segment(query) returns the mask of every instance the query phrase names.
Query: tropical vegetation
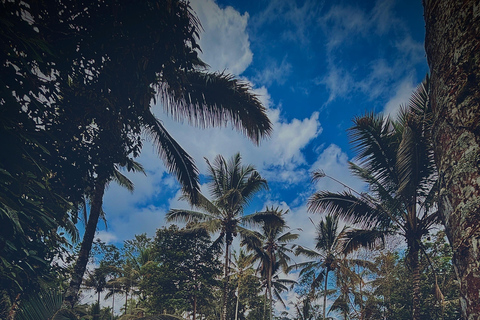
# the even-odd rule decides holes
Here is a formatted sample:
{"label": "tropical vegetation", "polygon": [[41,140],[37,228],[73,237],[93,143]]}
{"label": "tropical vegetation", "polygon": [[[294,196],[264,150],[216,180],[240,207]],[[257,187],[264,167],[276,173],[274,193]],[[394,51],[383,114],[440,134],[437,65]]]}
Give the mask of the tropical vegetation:
{"label": "tropical vegetation", "polygon": [[[54,0],[50,1],[13,0],[0,2],[0,145],[0,318],[9,320],[82,319],[106,320],[157,319],[314,320],[323,319],[474,319],[478,314],[478,237],[478,107],[478,46],[470,24],[478,20],[472,0],[459,5],[445,1],[424,1],[427,36],[426,47],[432,72],[413,94],[409,104],[394,118],[372,112],[355,118],[349,132],[357,157],[350,165],[351,172],[364,182],[365,189],[355,190],[321,170],[313,172],[313,181],[332,178],[344,189],[340,193],[329,190],[314,191],[306,205],[316,220],[314,248],[309,248],[300,230],[289,229],[290,212],[273,206],[256,206],[254,201],[268,194],[268,182],[254,166],[244,163],[239,152],[227,159],[222,155],[206,161],[209,196],[200,192],[200,173],[193,159],[168,132],[161,119],[166,115],[202,128],[229,124],[257,145],[273,131],[266,109],[248,84],[226,73],[212,73],[199,57],[201,27],[187,0],[105,1]],[[160,227],[152,239],[143,233],[121,243],[109,244],[95,239],[98,222],[109,218],[102,205],[106,188],[114,182],[134,193],[134,185],[125,175],[126,170],[147,174],[138,160],[145,140],[150,140],[171,175],[178,180],[183,197],[192,209],[168,208],[167,221],[171,225]],[[445,39],[456,50],[434,50]],[[444,29],[447,21],[458,21],[463,28]],[[154,112],[153,106],[157,101],[165,113]],[[83,221],[83,235],[76,228]],[[401,245],[389,245],[401,238]]]}

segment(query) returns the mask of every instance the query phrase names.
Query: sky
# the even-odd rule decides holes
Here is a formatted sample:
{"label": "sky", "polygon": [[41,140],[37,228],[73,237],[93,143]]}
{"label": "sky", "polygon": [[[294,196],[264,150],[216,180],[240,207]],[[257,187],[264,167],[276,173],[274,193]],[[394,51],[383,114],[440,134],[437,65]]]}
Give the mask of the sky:
{"label": "sky", "polygon": [[[313,185],[310,173],[319,169],[359,191],[366,187],[349,173],[348,162],[354,160],[355,154],[350,145],[347,130],[352,124],[352,118],[372,112],[395,116],[401,104],[407,103],[412,92],[428,72],[424,48],[424,32],[423,9],[420,0],[339,1],[299,0],[191,0],[191,6],[198,16],[203,28],[200,38],[201,57],[210,67],[210,71],[225,71],[249,83],[266,108],[273,127],[272,135],[257,146],[232,128],[197,129],[186,124],[176,122],[163,113],[161,105],[154,105],[154,112],[170,133],[195,160],[202,175],[207,172],[204,157],[212,161],[218,153],[228,158],[240,151],[243,164],[253,164],[269,184],[269,190],[261,192],[245,213],[252,213],[273,205],[289,211],[287,222],[292,229],[302,228],[298,244],[313,248],[315,232],[311,219],[317,223],[323,215],[307,213],[306,201],[317,190],[341,191],[343,187],[330,179],[323,179]],[[147,174],[126,174],[135,183],[135,191],[131,193],[112,183],[105,194],[104,209],[108,223],[108,229],[100,222],[97,236],[108,243],[119,244],[141,232],[154,237],[156,229],[166,225],[165,214],[169,209],[190,208],[187,203],[179,200],[180,186],[173,176],[169,174],[150,143],[146,141],[142,154],[137,160],[145,167]],[[202,183],[202,191],[208,198],[208,189]]]}

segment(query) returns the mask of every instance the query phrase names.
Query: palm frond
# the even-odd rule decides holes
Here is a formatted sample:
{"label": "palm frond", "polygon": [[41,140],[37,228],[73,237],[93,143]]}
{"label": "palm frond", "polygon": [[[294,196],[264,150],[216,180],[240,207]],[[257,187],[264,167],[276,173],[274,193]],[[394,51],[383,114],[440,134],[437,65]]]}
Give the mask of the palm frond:
{"label": "palm frond", "polygon": [[182,89],[166,86],[162,88],[165,110],[176,119],[182,121],[186,119],[192,124],[204,128],[230,125],[244,134],[254,142],[258,144],[261,138],[269,135],[272,129],[271,123],[267,116],[265,107],[261,103],[257,96],[251,93],[249,85],[245,82],[239,81],[230,75],[222,73],[210,73],[198,71],[192,71],[181,74],[184,81],[181,85]]}
{"label": "palm frond", "polygon": [[374,203],[368,201],[364,198],[361,198],[347,191],[336,193],[328,191],[318,191],[308,199],[308,210],[311,212],[325,212],[330,214],[334,214],[344,219],[353,223],[359,223],[366,226],[372,226],[376,224],[380,221],[388,220],[390,217]]}
{"label": "palm frond", "polygon": [[33,293],[26,299],[22,302],[16,314],[15,319],[22,320],[40,319],[71,320],[76,320],[77,316],[70,310],[61,309],[63,300],[63,296],[60,291],[51,289],[53,290],[45,290],[37,293]]}
{"label": "palm frond", "polygon": [[391,231],[386,231],[374,229],[372,230],[357,229],[353,229],[345,233],[344,240],[344,252],[349,253],[353,252],[361,248],[367,248],[373,250],[379,246],[379,245],[383,246],[385,241],[385,237],[391,233]]}
{"label": "palm frond", "polygon": [[288,232],[278,237],[278,241],[284,243],[290,242],[298,239],[299,238],[299,234]]}
{"label": "palm frond", "polygon": [[115,168],[114,172],[113,170],[112,180],[116,182],[117,184],[131,192],[133,192],[134,188],[134,186],[133,182],[124,175],[116,168]]}
{"label": "palm frond", "polygon": [[179,209],[170,209],[166,214],[166,220],[169,222],[193,222],[213,220],[215,218],[203,212],[189,210]]}
{"label": "palm frond", "polygon": [[157,151],[160,157],[164,162],[168,170],[176,176],[182,187],[183,193],[189,196],[189,199],[192,204],[198,203],[199,183],[198,170],[194,163],[194,161],[180,145],[170,135],[158,119],[149,111],[145,116],[145,121],[149,124],[145,126],[147,135],[150,137],[157,148]]}
{"label": "palm frond", "polygon": [[394,185],[398,184],[398,178],[395,169],[396,159],[395,146],[400,140],[397,133],[393,130],[393,124],[391,120],[380,115],[375,115],[371,113],[361,117],[357,117],[353,120],[354,124],[349,130],[351,141],[357,154],[357,158],[361,166],[375,173],[376,179],[385,185]]}

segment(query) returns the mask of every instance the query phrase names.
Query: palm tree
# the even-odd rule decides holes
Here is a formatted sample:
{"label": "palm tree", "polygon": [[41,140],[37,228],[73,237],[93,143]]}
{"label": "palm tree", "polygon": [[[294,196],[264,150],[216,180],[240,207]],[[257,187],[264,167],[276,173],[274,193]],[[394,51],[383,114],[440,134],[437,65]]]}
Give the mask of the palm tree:
{"label": "palm tree", "polygon": [[262,178],[252,165],[243,166],[241,162],[241,157],[238,152],[228,162],[220,155],[217,156],[212,164],[206,159],[209,171],[210,180],[209,185],[213,200],[211,201],[199,194],[199,201],[194,206],[203,211],[197,211],[174,209],[170,210],[166,215],[167,221],[176,221],[193,222],[198,221],[197,226],[206,228],[210,233],[220,232],[218,239],[214,242],[224,244],[225,247],[224,252],[225,257],[224,264],[224,283],[222,307],[222,320],[226,320],[228,288],[230,264],[230,250],[233,239],[239,233],[242,237],[252,232],[241,225],[253,223],[266,215],[260,214],[256,214],[244,215],[244,211],[255,194],[261,190],[268,188],[267,181]]}
{"label": "palm tree", "polygon": [[[335,214],[351,222],[362,225],[366,230],[356,230],[349,233],[349,246],[356,248],[361,245],[373,246],[377,241],[388,234],[399,234],[405,238],[408,248],[408,262],[413,274],[413,302],[412,319],[417,320],[419,316],[419,295],[420,291],[419,254],[422,247],[421,240],[439,220],[439,215],[434,206],[435,195],[437,190],[435,169],[430,136],[430,109],[428,97],[429,82],[428,76],[412,96],[409,105],[402,109],[396,122],[378,115],[369,114],[354,119],[354,125],[350,130],[353,144],[358,153],[358,163],[350,163],[350,170],[369,185],[370,193],[359,193],[350,188],[340,193],[325,191],[316,192],[308,201],[310,212],[326,212]],[[322,171],[316,171],[313,179],[318,179],[326,176]]]}
{"label": "palm tree", "polygon": [[234,260],[233,263],[236,270],[235,275],[237,282],[237,296],[235,312],[235,320],[237,320],[238,316],[240,300],[240,291],[241,285],[245,278],[253,276],[254,272],[252,265],[253,259],[252,255],[247,255],[245,251],[241,247],[238,255],[234,250],[233,255]]}
{"label": "palm tree", "polygon": [[343,240],[348,230],[346,226],[341,229],[338,224],[339,220],[337,216],[327,215],[324,219],[320,221],[316,227],[315,250],[309,249],[298,245],[295,251],[296,255],[303,255],[314,260],[296,264],[291,268],[301,269],[300,275],[306,275],[312,272],[319,273],[314,275],[312,285],[312,291],[311,295],[315,296],[315,289],[323,284],[323,320],[326,316],[326,305],[327,301],[329,276],[330,272],[336,272],[340,269],[346,268],[346,251]]}
{"label": "palm tree", "polygon": [[109,272],[108,268],[106,268],[101,266],[93,270],[93,272],[88,272],[87,270],[88,277],[84,280],[83,284],[86,288],[90,288],[94,290],[97,295],[97,304],[100,304],[100,294],[105,290],[107,282],[107,276]]}
{"label": "palm tree", "polygon": [[[138,11],[140,7],[135,3],[131,9],[146,16],[143,27],[149,31],[132,37],[133,44],[127,46],[134,52],[107,52],[123,63],[119,66],[109,64],[111,59],[106,59],[107,67],[98,69],[112,72],[106,75],[100,72],[98,77],[99,89],[94,81],[89,90],[101,90],[97,94],[103,99],[91,98],[89,94],[79,97],[92,107],[93,121],[86,124],[89,128],[93,123],[100,128],[94,138],[95,146],[102,149],[101,155],[94,147],[92,163],[96,165],[93,175],[93,182],[90,188],[90,212],[81,249],[65,300],[71,307],[75,303],[90,251],[102,207],[103,197],[107,185],[115,171],[115,167],[124,165],[129,155],[138,156],[142,132],[148,136],[156,146],[159,154],[169,171],[177,177],[185,194],[189,196],[192,203],[198,202],[199,185],[198,171],[192,158],[188,155],[168,132],[159,119],[151,112],[150,103],[158,94],[166,113],[181,121],[185,120],[199,127],[222,126],[228,123],[256,143],[271,132],[271,124],[262,105],[257,96],[251,93],[249,85],[227,74],[206,72],[206,64],[197,56],[199,23],[187,2],[179,0],[162,3],[142,2],[142,12]],[[122,24],[120,18],[131,19],[126,2],[124,6],[115,7],[115,25],[128,27],[128,23]],[[71,99],[63,98],[67,106],[79,99],[77,90],[71,85],[65,87],[65,92],[73,91]],[[131,29],[116,32],[124,37],[131,34]],[[105,48],[114,48],[119,46],[105,44]],[[76,85],[82,86],[82,81],[72,81]],[[85,148],[90,151],[92,144],[87,144]],[[147,41],[147,46],[140,41]],[[111,105],[115,106],[113,113]]]}
{"label": "palm tree", "polygon": [[299,235],[286,230],[290,228],[286,225],[285,216],[288,212],[272,207],[270,208],[267,207],[264,213],[276,216],[278,220],[267,219],[267,220],[260,219],[261,232],[253,234],[244,238],[241,244],[254,253],[253,261],[259,261],[259,272],[266,281],[269,304],[269,318],[273,320],[273,307],[272,284],[274,272],[280,268],[286,273],[291,259],[288,254],[294,252],[289,243],[297,239]]}

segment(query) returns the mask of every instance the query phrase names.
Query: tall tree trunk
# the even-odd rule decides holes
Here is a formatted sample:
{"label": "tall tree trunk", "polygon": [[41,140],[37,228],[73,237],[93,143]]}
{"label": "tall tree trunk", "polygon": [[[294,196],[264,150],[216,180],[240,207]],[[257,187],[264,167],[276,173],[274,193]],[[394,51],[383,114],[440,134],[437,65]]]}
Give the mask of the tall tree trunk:
{"label": "tall tree trunk", "polygon": [[115,301],[115,285],[114,288],[112,296],[112,320],[114,319],[114,315]]}
{"label": "tall tree trunk", "polygon": [[272,259],[269,264],[268,277],[267,281],[269,297],[269,306],[270,310],[269,319],[272,320],[273,320],[273,304],[272,285]]}
{"label": "tall tree trunk", "polygon": [[104,191],[105,193],[106,180],[102,178],[97,178],[95,185],[95,189],[93,194],[90,212],[79,254],[74,267],[71,280],[64,299],[63,307],[69,308],[73,308],[78,299],[78,295],[88,261],[94,238],[100,214],[102,210],[103,199]]}
{"label": "tall tree trunk", "polygon": [[326,269],[325,279],[324,288],[324,292],[323,309],[323,319],[326,319],[326,306],[327,298],[328,280],[328,275],[329,271],[330,270]]}
{"label": "tall tree trunk", "polygon": [[419,257],[419,253],[418,242],[416,246],[415,243],[411,249],[410,247],[410,264],[412,271],[413,296],[412,311],[412,320],[420,320],[420,316],[419,312],[420,308],[420,278]]}
{"label": "tall tree trunk", "polygon": [[460,285],[461,303],[463,317],[468,320],[480,319],[480,168],[480,55],[480,0],[453,1],[449,0],[423,0],[426,29],[425,47],[431,74],[431,101],[434,114],[434,127],[433,132],[435,159],[439,171],[440,187],[440,198],[439,209],[443,216],[447,234],[453,249],[453,262]]}
{"label": "tall tree trunk", "polygon": [[125,291],[126,296],[125,303],[125,313],[123,314],[127,315],[128,299],[128,290]]}
{"label": "tall tree trunk", "polygon": [[196,320],[196,316],[197,302],[197,296],[195,293],[194,297],[193,306],[193,320]]}
{"label": "tall tree trunk", "polygon": [[227,240],[226,241],[225,258],[224,269],[224,279],[223,298],[222,303],[221,320],[226,320],[227,316],[227,305],[229,277],[229,267],[230,255],[229,257],[231,241],[228,240],[228,236],[226,236]]}
{"label": "tall tree trunk", "polygon": [[239,301],[240,299],[240,285],[241,277],[241,273],[240,273],[238,281],[237,290],[237,296],[235,312],[235,320],[238,320]]}

